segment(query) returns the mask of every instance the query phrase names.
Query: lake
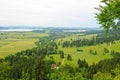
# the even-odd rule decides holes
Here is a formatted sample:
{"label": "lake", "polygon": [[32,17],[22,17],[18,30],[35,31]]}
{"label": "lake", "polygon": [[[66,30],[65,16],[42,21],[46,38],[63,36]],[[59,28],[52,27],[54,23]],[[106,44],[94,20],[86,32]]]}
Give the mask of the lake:
{"label": "lake", "polygon": [[87,30],[66,30],[63,32],[85,32]]}
{"label": "lake", "polygon": [[28,31],[40,31],[44,29],[0,29],[0,31],[9,32],[18,31],[16,32]]}

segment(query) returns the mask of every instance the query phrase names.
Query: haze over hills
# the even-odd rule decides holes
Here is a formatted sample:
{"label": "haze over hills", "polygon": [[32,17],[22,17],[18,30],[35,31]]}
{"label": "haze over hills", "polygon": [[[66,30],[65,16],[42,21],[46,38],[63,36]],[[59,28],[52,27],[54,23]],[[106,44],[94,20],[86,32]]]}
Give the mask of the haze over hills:
{"label": "haze over hills", "polygon": [[63,27],[65,26],[58,27],[46,26],[47,27],[39,26],[0,26],[0,29],[35,29],[48,28],[55,28],[60,29],[58,28],[62,28],[66,29],[64,28],[69,29],[79,29],[77,28],[82,29],[100,29],[100,27],[74,27],[76,26],[68,27]]}

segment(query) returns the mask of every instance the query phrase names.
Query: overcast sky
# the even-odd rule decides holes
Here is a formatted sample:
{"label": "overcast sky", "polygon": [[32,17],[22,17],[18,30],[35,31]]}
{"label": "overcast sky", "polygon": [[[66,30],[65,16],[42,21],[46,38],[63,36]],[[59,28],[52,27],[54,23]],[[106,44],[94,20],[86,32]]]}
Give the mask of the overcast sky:
{"label": "overcast sky", "polygon": [[37,26],[42,26],[63,27],[98,27],[98,25],[96,19],[94,18],[96,11],[94,8],[99,6],[100,0],[0,0],[0,26],[11,26],[20,25]]}

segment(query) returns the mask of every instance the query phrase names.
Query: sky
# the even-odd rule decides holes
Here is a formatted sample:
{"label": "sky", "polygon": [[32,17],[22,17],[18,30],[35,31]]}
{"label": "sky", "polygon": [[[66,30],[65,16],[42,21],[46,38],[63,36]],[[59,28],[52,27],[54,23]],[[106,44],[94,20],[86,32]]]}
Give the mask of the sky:
{"label": "sky", "polygon": [[0,26],[14,26],[19,25],[34,26],[51,27],[98,27],[97,20],[95,18],[95,13],[98,11],[94,9],[96,6],[97,8],[100,3],[100,0],[0,0]]}

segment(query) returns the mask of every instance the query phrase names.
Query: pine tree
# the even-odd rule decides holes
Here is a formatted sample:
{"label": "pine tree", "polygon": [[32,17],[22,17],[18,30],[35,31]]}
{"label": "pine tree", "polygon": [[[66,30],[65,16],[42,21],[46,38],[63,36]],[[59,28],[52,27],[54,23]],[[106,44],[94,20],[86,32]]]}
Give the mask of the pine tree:
{"label": "pine tree", "polygon": [[68,53],[67,60],[72,60],[72,56],[69,54]]}
{"label": "pine tree", "polygon": [[47,80],[47,75],[48,73],[47,68],[45,63],[44,56],[41,55],[38,59],[35,65],[35,80]]}

